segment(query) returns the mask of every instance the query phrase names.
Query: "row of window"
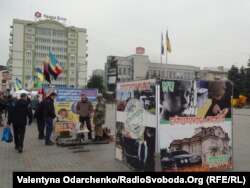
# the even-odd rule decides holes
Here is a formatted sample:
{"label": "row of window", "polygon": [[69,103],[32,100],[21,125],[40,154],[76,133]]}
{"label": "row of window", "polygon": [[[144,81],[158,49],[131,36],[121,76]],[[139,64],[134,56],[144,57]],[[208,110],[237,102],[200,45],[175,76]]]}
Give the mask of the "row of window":
{"label": "row of window", "polygon": [[129,67],[118,67],[118,74],[121,75],[126,75],[130,76],[131,74],[131,68]]}
{"label": "row of window", "polygon": [[[38,57],[39,57],[43,58],[48,56],[50,54],[46,53],[43,53],[35,52],[35,56]],[[26,51],[25,54],[25,58],[27,59],[31,59],[32,57],[32,52],[30,51]],[[62,55],[58,54],[60,55],[56,55],[55,54],[56,58],[61,59],[67,59],[67,55]],[[76,56],[74,55],[70,55],[70,62],[74,63],[76,60]]]}
{"label": "row of window", "polygon": [[44,28],[37,28],[36,30],[36,34],[51,36],[66,37],[67,37],[67,35],[65,31],[63,30],[56,29]]}
{"label": "row of window", "polygon": [[[35,52],[35,56],[39,58],[43,58],[44,59],[50,55],[47,53],[45,53]],[[54,56],[59,60],[67,60],[67,55],[62,55],[58,54]]]}
{"label": "row of window", "polygon": [[[150,69],[148,73],[148,77],[152,78],[161,77],[167,77],[173,79],[194,79],[194,73],[192,72],[174,71],[170,71],[158,70]],[[132,69],[129,67],[118,67],[118,75],[125,75],[129,76],[132,75]]]}
{"label": "row of window", "polygon": [[[57,29],[43,28],[39,28],[39,26],[36,30],[36,31],[37,34],[46,35],[62,36],[66,36],[66,31]],[[26,33],[33,34],[35,33],[35,29],[33,28],[26,28]],[[68,33],[68,37],[74,39],[76,39],[77,36],[76,33]]]}
{"label": "row of window", "polygon": [[47,51],[52,50],[54,52],[67,52],[67,48],[57,47],[46,46],[40,45],[35,45],[35,49],[38,50],[43,50]]}
{"label": "row of window", "polygon": [[36,42],[47,43],[58,44],[63,45],[67,45],[67,41],[63,40],[53,39],[45,38],[41,38],[37,37],[35,40]]}

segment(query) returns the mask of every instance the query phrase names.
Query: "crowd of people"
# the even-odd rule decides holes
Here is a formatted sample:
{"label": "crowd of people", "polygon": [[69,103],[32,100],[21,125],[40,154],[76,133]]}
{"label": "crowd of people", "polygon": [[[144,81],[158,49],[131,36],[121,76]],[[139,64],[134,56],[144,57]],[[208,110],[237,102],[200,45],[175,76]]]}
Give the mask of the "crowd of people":
{"label": "crowd of people", "polygon": [[[20,153],[24,152],[23,151],[25,134],[26,130],[26,125],[31,125],[33,120],[37,120],[36,121],[38,132],[38,139],[45,139],[45,146],[51,146],[55,144],[52,142],[51,137],[55,121],[60,117],[56,114],[54,102],[57,96],[56,92],[51,92],[48,96],[41,100],[39,100],[39,96],[35,96],[31,101],[31,97],[24,93],[21,94],[19,99],[10,95],[7,98],[0,94],[0,126],[4,126],[3,118],[3,113],[7,119],[7,123],[5,126],[13,126],[15,149]],[[105,123],[106,105],[105,99],[103,98],[102,94],[98,94],[97,99],[97,104],[94,110],[92,102],[88,100],[87,96],[83,93],[81,96],[81,100],[77,103],[75,111],[79,116],[79,121],[81,124],[80,128],[83,129],[85,124],[86,124],[88,131],[88,140],[94,140],[99,141],[103,139],[103,132],[102,125]],[[91,121],[92,117],[95,128],[95,139],[92,138]]]}

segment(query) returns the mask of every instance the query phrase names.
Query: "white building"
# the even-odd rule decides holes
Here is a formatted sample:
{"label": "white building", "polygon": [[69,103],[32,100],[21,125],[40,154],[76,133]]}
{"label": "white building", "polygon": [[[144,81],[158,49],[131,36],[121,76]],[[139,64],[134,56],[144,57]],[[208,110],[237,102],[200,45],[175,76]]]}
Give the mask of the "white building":
{"label": "white building", "polygon": [[[87,84],[87,50],[87,33],[86,29],[74,27],[67,27],[62,23],[52,20],[44,20],[35,22],[23,20],[15,19],[14,18],[11,32],[10,33],[10,59],[8,62],[12,83],[14,83],[17,76],[22,82],[22,86],[23,88],[27,87],[30,78],[35,75],[35,69],[38,67],[42,69],[44,60],[48,55],[50,50],[53,54],[54,53],[59,62],[59,64],[62,69],[62,73],[58,76],[57,80],[52,80],[51,84],[55,86],[70,87],[85,87]],[[48,85],[48,81],[44,81],[43,84]]]}
{"label": "white building", "polygon": [[205,67],[201,70],[199,76],[200,74],[200,79],[207,80],[227,80],[228,73],[229,69],[223,67],[223,66],[220,66],[216,67]]}
{"label": "white building", "polygon": [[133,55],[126,57],[112,56],[108,56],[105,65],[105,87],[109,90],[113,91],[115,88],[115,82],[126,82],[136,80],[141,80],[153,78],[160,79],[183,79],[187,80],[197,79],[200,68],[198,67],[186,65],[165,64],[155,63],[151,63],[148,56],[144,55]]}

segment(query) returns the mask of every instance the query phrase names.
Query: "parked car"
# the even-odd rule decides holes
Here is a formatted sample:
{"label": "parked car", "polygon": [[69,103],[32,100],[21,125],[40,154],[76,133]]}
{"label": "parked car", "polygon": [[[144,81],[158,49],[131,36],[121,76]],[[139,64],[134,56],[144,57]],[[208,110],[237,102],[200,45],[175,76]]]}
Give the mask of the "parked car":
{"label": "parked car", "polygon": [[202,160],[200,156],[191,154],[183,150],[177,150],[179,151],[175,151],[162,153],[161,160],[161,165],[163,170],[170,169],[182,168],[187,167],[197,166],[201,166],[202,164]]}

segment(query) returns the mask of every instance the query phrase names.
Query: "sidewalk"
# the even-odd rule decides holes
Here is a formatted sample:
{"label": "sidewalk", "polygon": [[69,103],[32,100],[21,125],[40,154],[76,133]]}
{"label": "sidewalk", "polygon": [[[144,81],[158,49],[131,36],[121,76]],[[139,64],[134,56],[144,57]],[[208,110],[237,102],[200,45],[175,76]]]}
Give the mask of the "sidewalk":
{"label": "sidewalk", "polygon": [[[32,123],[32,125],[26,127],[26,135],[24,144],[23,153],[18,153],[14,148],[14,144],[10,143],[0,142],[0,184],[1,188],[8,188],[12,187],[12,171],[74,171],[72,172],[79,171],[83,172],[88,171],[132,171],[124,165],[114,159],[114,142],[108,144],[92,145],[84,146],[91,151],[87,152],[73,153],[73,150],[66,147],[60,147],[55,145],[51,146],[45,146],[44,140],[38,140],[36,123]],[[235,109],[233,119],[233,166],[233,171],[250,171],[250,139],[249,135],[250,131],[250,109]],[[115,108],[108,104],[107,109],[107,115],[105,127],[109,127],[112,131],[113,134],[115,130]],[[2,135],[2,127],[0,127],[0,132]]]}
{"label": "sidewalk", "polygon": [[[66,171],[64,172],[72,171],[77,171],[81,172],[90,171],[132,171],[124,165],[114,159],[114,153],[115,141],[108,144],[100,144],[94,145],[94,144],[83,146],[91,151],[85,152],[74,153],[72,149],[68,149],[67,147],[60,147],[55,145],[51,146],[45,146],[44,140],[38,140],[38,133],[35,121],[30,127],[27,124],[24,144],[23,153],[18,153],[14,148],[14,143],[0,142],[0,188],[12,188],[12,171]],[[114,134],[114,123],[115,113],[113,108],[108,106],[107,111],[107,119],[105,128],[108,124]],[[0,127],[0,133],[2,136],[2,131],[3,127]]]}

